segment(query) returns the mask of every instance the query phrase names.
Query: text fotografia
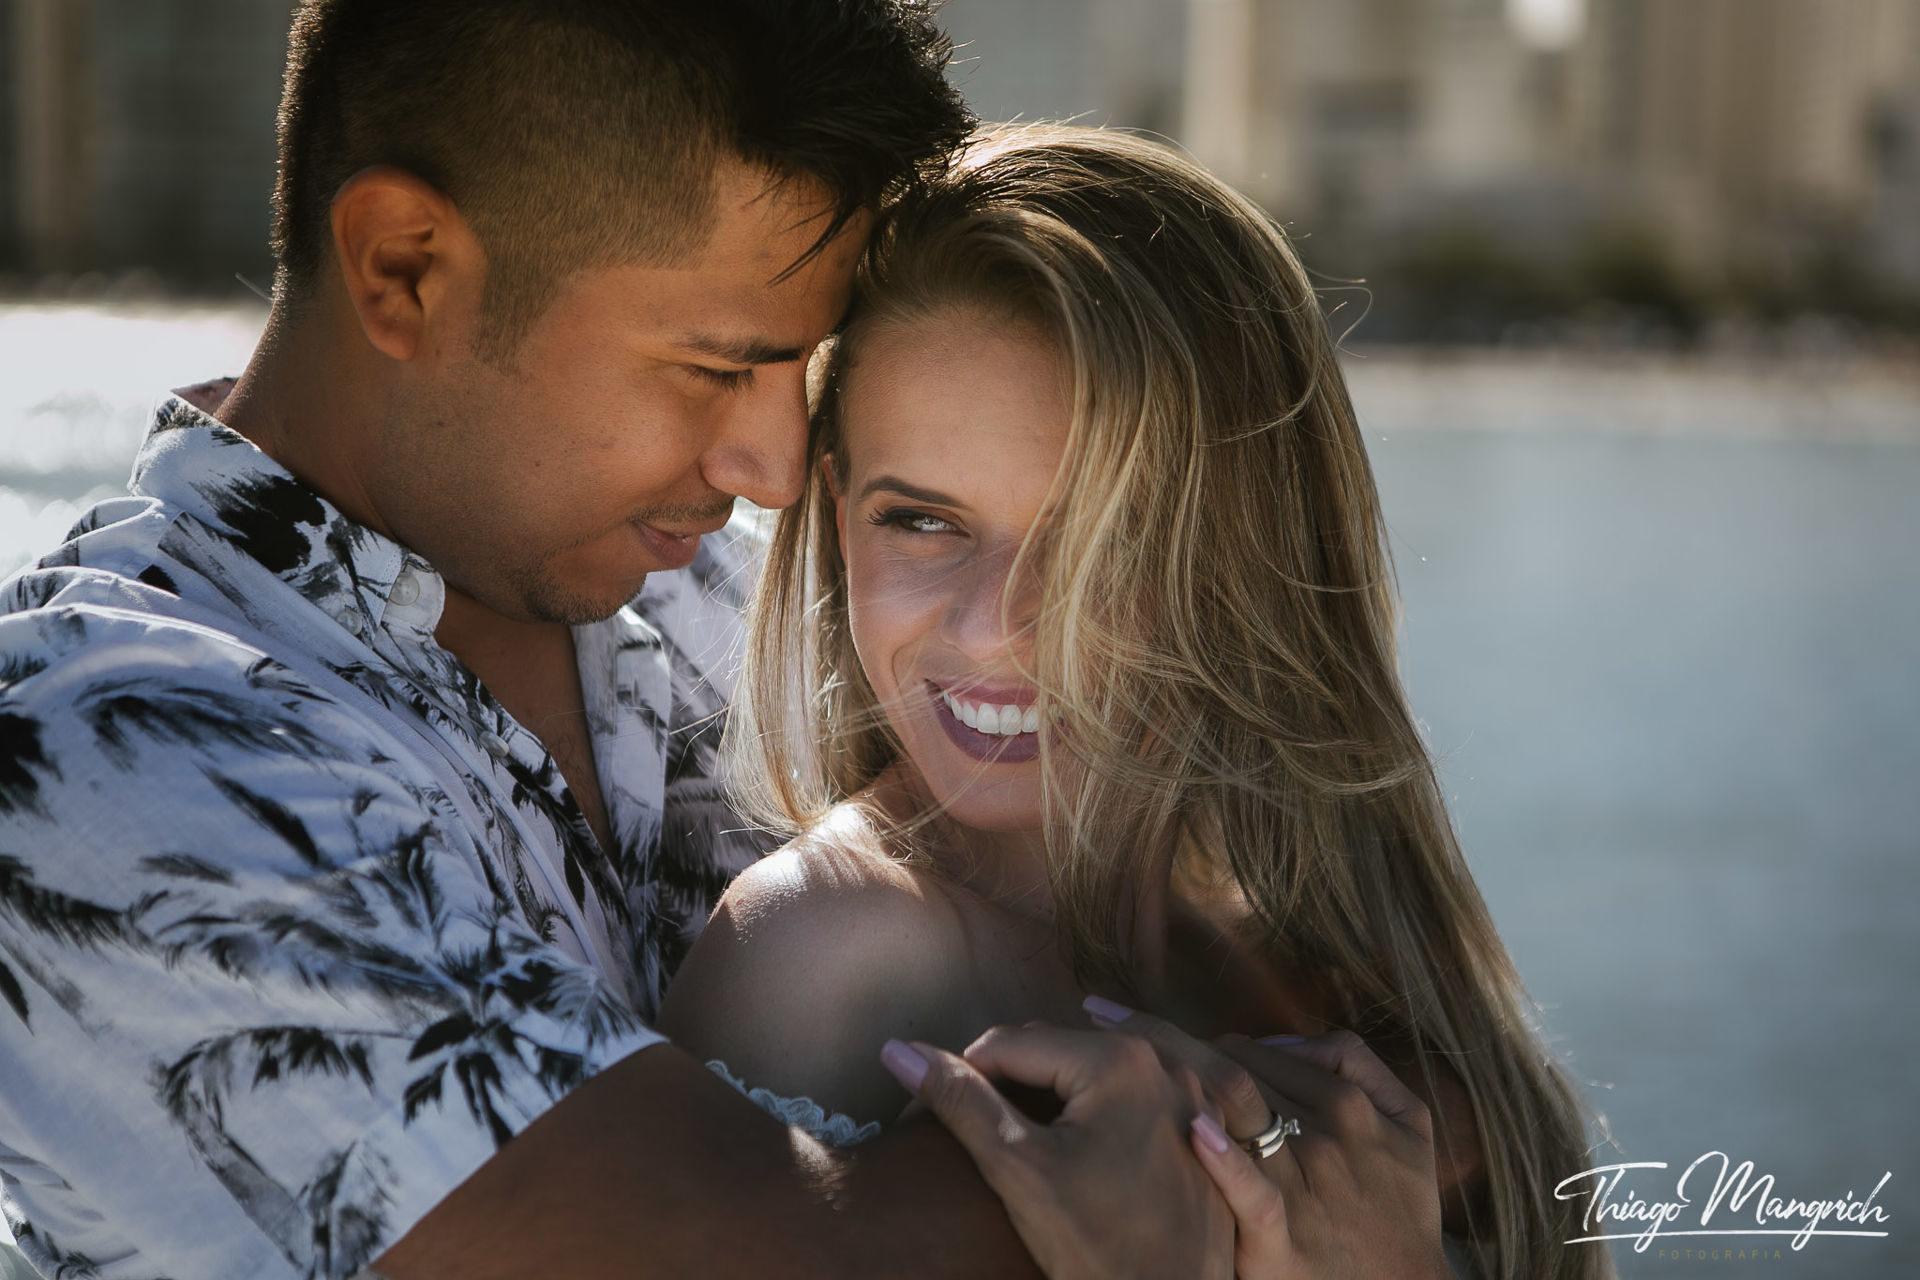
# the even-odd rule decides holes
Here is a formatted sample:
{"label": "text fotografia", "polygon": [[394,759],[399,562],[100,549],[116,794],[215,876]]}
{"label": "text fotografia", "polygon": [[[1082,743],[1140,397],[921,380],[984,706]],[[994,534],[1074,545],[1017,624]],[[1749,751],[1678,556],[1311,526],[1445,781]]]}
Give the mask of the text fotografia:
{"label": "text fotografia", "polygon": [[[1776,1195],[1773,1175],[1756,1176],[1752,1160],[1734,1166],[1726,1153],[1712,1150],[1693,1161],[1677,1179],[1672,1199],[1648,1199],[1622,1184],[1629,1170],[1666,1170],[1667,1162],[1634,1162],[1599,1166],[1564,1179],[1553,1191],[1560,1200],[1588,1199],[1581,1227],[1591,1233],[1566,1242],[1578,1243],[1633,1239],[1635,1252],[1645,1252],[1656,1238],[1675,1236],[1791,1236],[1791,1249],[1800,1250],[1814,1236],[1886,1237],[1887,1211],[1873,1203],[1892,1175],[1886,1171],[1865,1199],[1856,1199],[1850,1188],[1841,1199],[1807,1200]],[[1753,1226],[1733,1226],[1750,1213]],[[1698,1206],[1697,1229],[1688,1214]],[[1610,1225],[1631,1229],[1608,1232]]]}

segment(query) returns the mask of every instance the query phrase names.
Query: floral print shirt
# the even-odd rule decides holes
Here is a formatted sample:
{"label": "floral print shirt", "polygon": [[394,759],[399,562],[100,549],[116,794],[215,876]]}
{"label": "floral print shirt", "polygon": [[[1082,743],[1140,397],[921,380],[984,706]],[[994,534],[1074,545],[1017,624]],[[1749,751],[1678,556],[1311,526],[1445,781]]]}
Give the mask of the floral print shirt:
{"label": "floral print shirt", "polygon": [[348,1277],[367,1266],[516,1132],[595,1072],[661,1039],[648,1025],[666,981],[731,877],[764,849],[726,809],[715,759],[755,540],[744,517],[706,540],[689,570],[657,575],[614,619],[574,629],[582,688],[615,847],[601,848],[549,754],[434,637],[445,585],[418,555],[348,519],[239,435],[177,395],[160,404],[125,496],[94,507],[56,551],[0,587],[0,1205],[22,1249],[45,1274],[114,1277]]}

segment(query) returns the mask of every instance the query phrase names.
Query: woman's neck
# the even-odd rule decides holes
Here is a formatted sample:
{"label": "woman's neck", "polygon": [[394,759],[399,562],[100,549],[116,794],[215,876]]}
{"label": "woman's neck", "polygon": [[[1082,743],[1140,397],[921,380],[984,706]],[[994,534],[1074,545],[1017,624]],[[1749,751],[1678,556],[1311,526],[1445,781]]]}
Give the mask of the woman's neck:
{"label": "woman's neck", "polygon": [[879,777],[872,788],[872,797],[892,823],[911,830],[944,879],[1011,916],[1051,927],[1055,912],[1048,874],[1044,836],[1040,831],[991,831],[968,827],[942,814],[912,767],[897,763]]}
{"label": "woman's neck", "polygon": [[[1270,949],[1256,944],[1247,903],[1229,888],[1212,894],[1186,876],[1176,877],[1174,852],[1170,849],[1149,864],[1140,891],[1131,949],[1135,1002],[1199,1035],[1238,1031],[1250,1034],[1316,1033],[1324,1029],[1321,993],[1294,974],[1281,972]],[[983,831],[932,814],[934,805],[912,768],[897,763],[876,781],[869,795],[889,823],[912,830],[944,881],[961,890],[992,942],[988,948],[1050,990],[1068,979],[1055,945],[1055,915],[1043,833]],[[1031,1016],[1048,1016],[1053,1010],[1036,1008]]]}

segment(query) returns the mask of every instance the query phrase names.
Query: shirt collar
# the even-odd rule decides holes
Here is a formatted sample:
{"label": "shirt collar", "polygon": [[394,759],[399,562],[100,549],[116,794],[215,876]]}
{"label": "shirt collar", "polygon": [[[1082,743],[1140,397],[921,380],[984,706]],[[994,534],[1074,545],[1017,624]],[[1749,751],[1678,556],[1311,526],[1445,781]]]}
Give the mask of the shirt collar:
{"label": "shirt collar", "polygon": [[128,488],[134,495],[156,499],[207,525],[238,553],[255,561],[357,638],[377,626],[430,638],[445,602],[445,583],[426,561],[396,542],[352,520],[247,439],[176,393],[160,402],[134,465]]}

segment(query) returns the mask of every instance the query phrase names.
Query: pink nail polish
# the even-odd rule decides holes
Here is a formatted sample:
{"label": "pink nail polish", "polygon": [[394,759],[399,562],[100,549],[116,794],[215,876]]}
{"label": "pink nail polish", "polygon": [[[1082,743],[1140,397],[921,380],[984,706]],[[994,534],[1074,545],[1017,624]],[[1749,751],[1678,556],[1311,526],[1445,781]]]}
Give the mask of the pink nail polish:
{"label": "pink nail polish", "polygon": [[1203,1112],[1194,1117],[1191,1127],[1205,1145],[1218,1154],[1225,1154],[1229,1148],[1229,1140],[1221,1127]]}
{"label": "pink nail polish", "polygon": [[1089,995],[1083,1001],[1083,1009],[1096,1018],[1113,1023],[1123,1023],[1133,1015],[1132,1010],[1115,1002],[1096,995]]}
{"label": "pink nail polish", "polygon": [[880,1055],[883,1065],[908,1092],[917,1095],[930,1065],[924,1056],[907,1044],[895,1039],[889,1039],[884,1043]]}

